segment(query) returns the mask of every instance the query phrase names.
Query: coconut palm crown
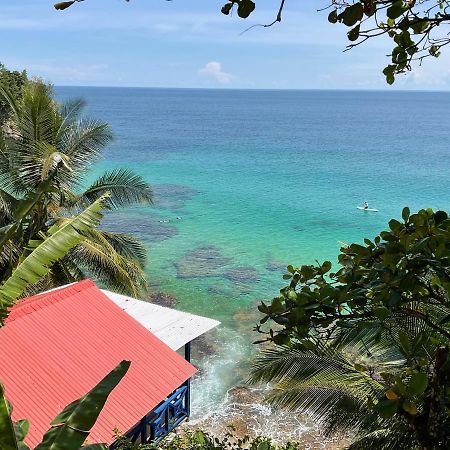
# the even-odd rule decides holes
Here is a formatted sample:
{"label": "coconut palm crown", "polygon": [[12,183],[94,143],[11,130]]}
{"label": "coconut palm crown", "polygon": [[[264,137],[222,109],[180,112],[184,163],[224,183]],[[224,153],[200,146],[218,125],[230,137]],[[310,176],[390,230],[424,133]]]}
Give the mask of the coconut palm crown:
{"label": "coconut palm crown", "polygon": [[[42,82],[34,81],[26,84],[21,100],[15,100],[5,87],[0,86],[0,94],[11,106],[11,118],[0,132],[0,227],[8,226],[14,219],[14,212],[18,202],[34,191],[39,184],[50,177],[53,188],[42,205],[34,214],[24,236],[19,235],[14,244],[2,250],[0,257],[0,279],[4,278],[18,262],[19,255],[30,240],[37,238],[53,224],[63,224],[69,217],[90,205],[104,194],[109,193],[108,207],[112,209],[137,205],[147,205],[152,203],[152,192],[148,183],[141,177],[126,169],[111,170],[103,174],[86,189],[82,189],[83,182],[90,167],[99,160],[102,151],[112,139],[111,129],[107,123],[87,118],[81,115],[85,102],[79,99],[61,105],[54,100],[52,89]],[[67,256],[53,266],[51,273],[46,278],[40,289],[75,281],[87,276],[93,277],[101,284],[122,293],[139,296],[147,287],[144,269],[146,261],[146,251],[142,243],[134,237],[126,234],[109,232],[103,229],[93,229],[86,232],[86,239],[69,252]]]}

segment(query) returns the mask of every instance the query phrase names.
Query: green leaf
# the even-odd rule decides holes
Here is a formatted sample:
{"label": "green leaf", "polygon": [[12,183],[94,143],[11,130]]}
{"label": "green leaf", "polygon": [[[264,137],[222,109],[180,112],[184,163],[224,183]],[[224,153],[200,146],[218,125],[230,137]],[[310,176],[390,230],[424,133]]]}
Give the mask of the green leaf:
{"label": "green leaf", "polygon": [[403,227],[403,224],[398,221],[395,219],[391,219],[389,222],[389,228],[393,231],[395,231]]}
{"label": "green leaf", "polygon": [[388,65],[388,66],[384,68],[383,73],[386,77],[386,80],[389,85],[393,84],[395,80],[394,74],[396,65]]}
{"label": "green leaf", "polygon": [[20,420],[14,423],[15,433],[18,440],[19,441],[23,441],[27,435],[29,430],[29,421],[25,419],[26,420]]}
{"label": "green leaf", "polygon": [[428,378],[426,374],[422,373],[414,373],[411,377],[408,384],[408,391],[414,395],[419,395],[423,393],[426,389],[428,385]]}
{"label": "green leaf", "polygon": [[441,324],[445,324],[449,322],[450,322],[450,314],[448,314],[444,316],[438,321],[438,324],[443,325]]}
{"label": "green leaf", "polygon": [[221,12],[226,15],[229,15],[233,6],[233,2],[232,4],[231,2],[226,4],[221,8]]}
{"label": "green leaf", "polygon": [[238,5],[238,9],[237,10],[238,16],[242,18],[246,18],[254,11],[255,7],[255,3],[251,0],[241,0]]}
{"label": "green leaf", "polygon": [[421,19],[416,21],[410,22],[410,28],[412,29],[415,34],[420,34],[422,33],[427,29],[429,25],[429,22],[430,21]]}
{"label": "green leaf", "polygon": [[390,418],[395,414],[397,410],[399,405],[399,401],[395,400],[381,399],[376,406],[376,409],[381,417],[385,419],[389,419]]}
{"label": "green leaf", "polygon": [[324,262],[321,267],[321,271],[323,275],[324,274],[328,272],[332,267],[332,263],[329,261],[324,261]]}
{"label": "green leaf", "polygon": [[12,237],[17,230],[18,230],[22,223],[28,215],[42,199],[46,193],[48,193],[51,188],[52,179],[49,178],[38,185],[35,191],[28,194],[25,199],[21,200],[14,212],[14,218],[15,222],[12,224],[2,228],[0,232],[0,252],[4,246]]}
{"label": "green leaf", "polygon": [[436,224],[438,225],[448,218],[448,214],[444,211],[437,211],[434,215],[434,219]]}
{"label": "green leaf", "polygon": [[359,24],[347,33],[348,39],[351,41],[355,41],[359,38],[360,26]]}
{"label": "green leaf", "polygon": [[386,318],[390,317],[391,313],[389,309],[383,306],[382,307],[378,307],[374,308],[373,312],[375,316],[381,320],[385,320]]}
{"label": "green leaf", "polygon": [[61,2],[54,4],[54,8],[57,10],[64,10],[68,8],[74,4],[76,0],[70,0],[72,1],[67,1]]}
{"label": "green leaf", "polygon": [[334,10],[330,12],[328,16],[328,21],[331,23],[337,23],[338,19],[338,15],[336,10]]}
{"label": "green leaf", "polygon": [[407,400],[402,404],[402,408],[411,415],[417,415],[418,412],[417,407],[413,402]]}
{"label": "green leaf", "polygon": [[35,450],[79,450],[89,434],[107,400],[109,395],[125,375],[131,365],[130,361],[123,361],[114,369],[90,391],[82,397],[68,405],[64,409],[52,422],[53,427],[45,434],[41,443],[37,446]]}
{"label": "green leaf", "polygon": [[408,207],[404,207],[402,211],[402,217],[405,222],[407,222],[409,220],[410,214],[410,209]]}
{"label": "green leaf", "polygon": [[349,26],[353,26],[359,21],[363,18],[363,8],[362,4],[358,2],[347,7],[338,17],[345,25]]}
{"label": "green leaf", "polygon": [[392,6],[387,9],[386,13],[389,19],[396,19],[402,15],[404,11],[403,2],[402,0],[398,0],[393,2]]}
{"label": "green leaf", "polygon": [[10,416],[10,412],[9,405],[5,397],[5,392],[4,387],[0,382],[0,450],[19,450],[18,443],[15,432],[13,423]]}

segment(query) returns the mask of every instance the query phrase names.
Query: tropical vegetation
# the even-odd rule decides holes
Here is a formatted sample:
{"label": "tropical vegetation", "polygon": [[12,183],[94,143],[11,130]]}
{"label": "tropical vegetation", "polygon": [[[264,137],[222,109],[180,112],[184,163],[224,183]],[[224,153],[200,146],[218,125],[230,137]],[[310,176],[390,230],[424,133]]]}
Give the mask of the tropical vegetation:
{"label": "tropical vegetation", "polygon": [[[10,309],[26,290],[48,274],[54,264],[66,256],[68,252],[86,239],[85,234],[98,226],[102,216],[101,211],[108,206],[109,194],[105,193],[75,217],[68,218],[61,224],[55,224],[45,232],[40,232],[39,239],[30,240],[27,247],[20,256],[18,266],[0,283],[0,328],[8,316]],[[77,450],[81,448],[93,450],[107,450],[104,444],[84,445],[89,433],[110,393],[125,375],[130,365],[129,361],[123,361],[96,386],[84,396],[68,405],[54,420],[36,450],[49,450],[54,449]],[[13,215],[15,221],[0,230],[0,251],[11,247],[16,240],[17,234],[22,234],[27,227],[32,226],[30,218],[34,217],[34,213],[42,208],[42,203],[48,194],[54,191],[50,179],[40,182],[35,192],[28,194],[27,198],[18,201]],[[0,449],[5,450],[30,450],[24,442],[29,428],[28,422],[25,418],[14,423],[11,418],[12,408],[5,396],[5,388],[0,384]]]}
{"label": "tropical vegetation", "polygon": [[[85,102],[78,100],[61,106],[53,100],[51,87],[39,81],[28,81],[24,72],[24,83],[17,90],[11,89],[11,83],[0,84],[2,123],[0,132],[0,328],[4,323],[13,305],[24,295],[81,278],[88,274],[93,275],[102,282],[124,292],[138,293],[146,286],[144,273],[145,253],[141,243],[127,234],[111,233],[98,229],[104,210],[131,204],[147,204],[151,202],[151,188],[138,176],[123,169],[106,173],[85,190],[75,193],[72,189],[80,186],[85,172],[100,155],[100,151],[112,137],[107,124],[78,117]],[[89,433],[110,393],[127,372],[131,362],[123,361],[89,392],[66,407],[54,420],[36,450],[64,449],[69,450],[107,450],[104,444],[86,444]],[[24,442],[30,424],[25,418],[14,423],[11,418],[12,407],[5,397],[5,391],[0,382],[0,449],[5,450],[30,450]]]}
{"label": "tropical vegetation", "polygon": [[192,430],[186,429],[179,432],[175,432],[166,440],[157,444],[133,444],[125,437],[119,437],[117,442],[118,446],[116,450],[214,450],[299,450],[298,444],[292,443],[288,443],[281,445],[274,444],[270,439],[262,437],[250,438],[249,436],[239,437],[235,435],[235,431],[231,425],[222,439],[200,430]]}
{"label": "tropical vegetation", "polygon": [[[17,265],[23,252],[31,242],[38,240],[55,226],[64,225],[73,214],[86,208],[108,192],[108,206],[112,209],[135,205],[149,205],[152,200],[152,193],[149,185],[138,175],[129,170],[120,168],[108,171],[88,186],[84,186],[86,176],[90,168],[100,157],[102,151],[112,138],[111,131],[107,123],[87,118],[81,114],[86,103],[79,99],[61,105],[55,101],[51,87],[39,81],[31,81],[22,86],[19,96],[4,85],[0,85],[0,98],[10,106],[8,119],[0,130],[0,227],[10,227],[15,221],[16,210],[20,201],[33,195],[42,183],[47,183],[47,189],[41,196],[41,201],[23,221],[11,241],[0,252],[0,280],[5,279]],[[127,234],[89,228],[83,231],[84,239],[53,265],[51,271],[34,286],[34,290],[42,290],[68,283],[90,276],[103,285],[123,293],[138,296],[145,292],[147,286],[144,268],[146,261],[146,249],[139,240]]]}
{"label": "tropical vegetation", "polygon": [[[25,70],[21,72],[8,70],[1,62],[0,64],[0,84],[6,87],[13,97],[17,99],[21,98],[22,89],[27,82],[29,81]],[[11,112],[9,102],[2,98],[0,98],[0,127],[3,126],[7,119],[8,119]]]}
{"label": "tropical vegetation", "polygon": [[[391,39],[393,47],[388,57],[392,60],[383,70],[387,83],[392,84],[395,80],[395,75],[411,70],[414,64],[420,65],[424,59],[431,57],[438,58],[442,48],[450,44],[448,29],[450,22],[450,2],[446,0],[425,0],[421,1],[411,0],[331,0],[331,2],[319,5],[320,11],[328,11],[328,21],[333,24],[338,23],[343,24],[348,28],[347,37],[350,42],[346,49],[348,50],[365,43],[367,40],[387,38]],[[229,15],[236,11],[238,17],[247,19],[261,2],[256,0],[227,0],[221,9],[223,14]],[[269,27],[282,21],[286,0],[277,0],[275,17],[264,24],[256,24],[252,26]],[[70,0],[53,4],[57,10],[64,10],[75,4],[86,0]]]}
{"label": "tropical vegetation", "polygon": [[372,240],[365,239],[363,244],[354,243],[343,247],[338,259],[339,267],[334,272],[330,261],[318,265],[290,266],[284,278],[290,282],[270,304],[262,303],[258,308],[264,315],[257,329],[271,345],[260,353],[253,369],[251,381],[273,383],[274,389],[268,399],[272,404],[308,412],[320,422],[327,433],[344,433],[355,437],[348,449],[449,449],[450,438],[450,220],[446,212],[427,209],[413,214],[405,207],[401,220],[391,219],[388,230],[382,232]]}

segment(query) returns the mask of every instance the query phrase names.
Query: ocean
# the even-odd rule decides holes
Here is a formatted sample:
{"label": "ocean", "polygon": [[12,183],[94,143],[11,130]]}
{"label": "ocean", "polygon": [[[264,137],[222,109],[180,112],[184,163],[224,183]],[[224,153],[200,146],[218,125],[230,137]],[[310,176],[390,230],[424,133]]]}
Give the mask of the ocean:
{"label": "ocean", "polygon": [[[400,217],[403,206],[409,206],[412,211],[428,207],[450,211],[449,169],[450,93],[429,92],[212,90],[56,87],[59,100],[83,96],[88,102],[87,115],[111,124],[116,139],[105,151],[103,160],[93,166],[88,178],[93,179],[104,171],[120,167],[130,167],[151,183],[155,194],[155,206],[116,212],[105,224],[116,230],[134,233],[147,243],[149,254],[148,277],[152,291],[171,294],[179,309],[215,318],[223,322],[219,328],[198,343],[194,361],[201,369],[193,387],[193,419],[219,422],[240,414],[238,393],[231,388],[244,382],[248,365],[257,348],[252,342],[257,337],[252,330],[259,316],[256,307],[259,300],[271,300],[283,285],[282,275],[287,264],[299,265],[327,259],[335,263],[342,242],[361,242],[364,237],[372,238],[386,227],[390,217]],[[272,432],[271,411],[259,401],[247,400],[247,416],[252,416],[255,431]],[[367,212],[356,209],[365,201],[380,212]],[[306,419],[295,426],[304,432]]]}

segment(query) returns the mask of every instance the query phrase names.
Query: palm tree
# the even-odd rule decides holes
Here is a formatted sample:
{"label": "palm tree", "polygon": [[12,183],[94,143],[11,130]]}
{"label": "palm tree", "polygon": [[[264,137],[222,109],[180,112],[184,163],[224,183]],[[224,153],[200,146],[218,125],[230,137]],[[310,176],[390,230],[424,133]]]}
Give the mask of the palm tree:
{"label": "palm tree", "polygon": [[[134,205],[147,205],[152,203],[152,193],[149,185],[141,177],[126,169],[119,169],[106,172],[86,189],[81,189],[83,180],[90,167],[99,160],[102,151],[113,138],[108,124],[80,116],[86,103],[80,99],[61,105],[54,100],[51,88],[41,82],[31,82],[24,86],[22,100],[16,101],[6,88],[0,86],[0,94],[11,106],[12,118],[0,133],[0,226],[8,226],[14,219],[14,210],[19,200],[29,196],[43,180],[50,180],[53,190],[46,196],[46,200],[33,214],[25,235],[0,252],[0,278],[4,278],[18,262],[18,258],[24,246],[54,224],[63,225],[70,216],[86,208],[108,191],[110,195],[108,206],[113,209]],[[68,255],[54,265],[41,288],[72,282],[87,276],[93,277],[103,285],[134,296],[139,296],[147,287],[144,269],[146,258],[146,251],[142,243],[132,236],[122,233],[114,233],[101,229],[84,230],[85,239],[70,251]]]}
{"label": "palm tree", "polygon": [[321,427],[326,436],[345,435],[353,441],[346,450],[371,450],[418,449],[416,439],[406,422],[391,418],[382,419],[373,408],[368,407],[369,399],[383,399],[386,389],[379,376],[380,372],[394,374],[405,366],[404,356],[384,337],[380,342],[365,331],[353,336],[346,335],[340,340],[326,345],[311,337],[311,350],[299,350],[294,347],[279,346],[267,348],[260,353],[254,362],[249,381],[254,384],[263,382],[272,384],[273,389],[267,400],[272,406],[285,408],[310,415]]}
{"label": "palm tree", "polygon": [[[381,329],[376,326],[376,316],[367,315],[367,321],[374,324],[374,328],[337,328],[333,337],[313,336],[299,344],[294,338],[291,346],[274,346],[263,349],[255,359],[249,378],[250,383],[270,383],[273,388],[266,400],[276,408],[280,407],[308,414],[322,426],[325,435],[343,434],[351,437],[352,443],[347,450],[367,450],[422,449],[417,433],[405,414],[383,416],[377,408],[381,403],[398,398],[395,392],[386,387],[390,384],[398,386],[399,375],[410,370],[411,361],[430,360],[432,367],[443,341],[441,332],[432,325],[440,322],[447,328],[445,321],[450,315],[449,309],[440,304],[429,304],[418,301],[409,303],[410,308],[417,312],[415,318],[399,311],[386,318]],[[436,406],[433,418],[436,423],[448,424],[448,414]],[[417,410],[412,415],[420,414]],[[408,348],[405,352],[405,341]]]}

